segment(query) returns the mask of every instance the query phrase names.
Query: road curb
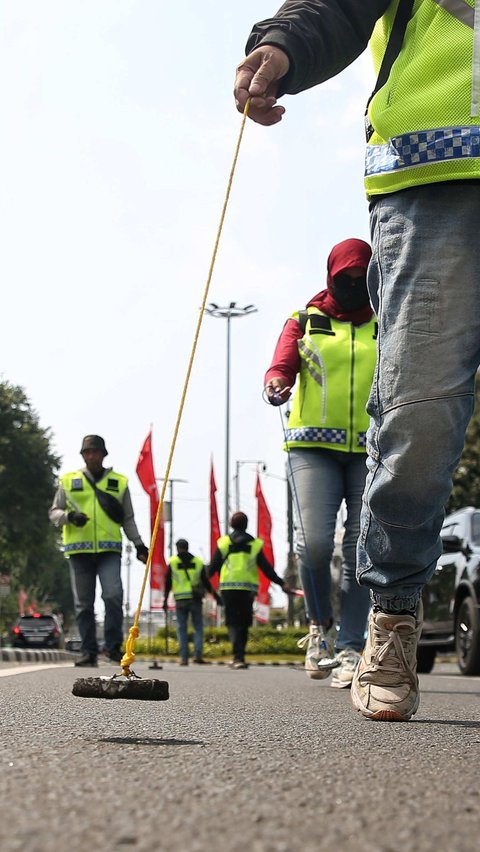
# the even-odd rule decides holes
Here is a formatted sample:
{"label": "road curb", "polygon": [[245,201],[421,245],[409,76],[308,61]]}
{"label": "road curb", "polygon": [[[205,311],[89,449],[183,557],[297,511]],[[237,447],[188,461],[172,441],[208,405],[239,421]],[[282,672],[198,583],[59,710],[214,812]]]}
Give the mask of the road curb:
{"label": "road curb", "polygon": [[75,659],[75,655],[64,650],[32,649],[2,648],[0,651],[0,661],[23,663],[30,662],[52,662],[69,661]]}

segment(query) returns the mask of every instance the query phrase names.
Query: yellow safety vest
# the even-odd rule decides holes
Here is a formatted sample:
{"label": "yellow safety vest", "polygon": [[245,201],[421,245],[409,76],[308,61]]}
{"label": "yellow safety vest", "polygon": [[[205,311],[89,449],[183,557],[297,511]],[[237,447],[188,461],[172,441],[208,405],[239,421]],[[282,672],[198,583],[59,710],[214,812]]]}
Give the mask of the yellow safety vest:
{"label": "yellow safety vest", "polygon": [[[365,183],[368,195],[386,194],[412,186],[456,179],[480,178],[480,77],[479,73],[480,45],[474,46],[475,0],[415,0],[400,53],[393,65],[387,81],[372,98],[368,113],[374,132],[367,145]],[[393,1],[385,15],[377,22],[370,42],[377,72],[387,45],[398,3]]]}
{"label": "yellow safety vest", "polygon": [[[375,317],[359,327],[330,317],[311,305],[307,310],[308,316],[303,337],[298,343],[301,366],[285,436],[285,449],[296,447],[312,447],[349,452],[366,452],[366,433],[369,422],[366,405],[373,378],[376,360],[376,342],[378,327]],[[297,311],[293,316],[297,321],[300,315]]]}
{"label": "yellow safety vest", "polygon": [[185,565],[179,556],[174,556],[168,561],[171,568],[172,578],[172,589],[175,600],[186,600],[194,598],[193,587],[201,587],[201,574],[203,566],[203,562],[199,557],[193,556],[191,562],[187,563],[187,568],[185,571]]}
{"label": "yellow safety vest", "polygon": [[[64,551],[67,556],[80,553],[95,553],[107,551],[122,551],[122,538],[121,525],[110,518],[100,505],[94,490],[87,480],[83,472],[79,470],[62,476],[60,482],[65,492],[67,500],[67,511],[79,511],[87,515],[89,519],[85,526],[79,527],[69,523],[62,527]],[[124,494],[128,484],[128,478],[110,469],[101,480],[95,483],[96,488],[110,494],[122,503]]]}
{"label": "yellow safety vest", "polygon": [[244,590],[256,593],[259,585],[257,562],[257,558],[263,546],[263,540],[258,538],[245,542],[244,550],[231,552],[232,542],[231,536],[227,535],[217,539],[217,547],[225,558],[220,571],[219,590]]}

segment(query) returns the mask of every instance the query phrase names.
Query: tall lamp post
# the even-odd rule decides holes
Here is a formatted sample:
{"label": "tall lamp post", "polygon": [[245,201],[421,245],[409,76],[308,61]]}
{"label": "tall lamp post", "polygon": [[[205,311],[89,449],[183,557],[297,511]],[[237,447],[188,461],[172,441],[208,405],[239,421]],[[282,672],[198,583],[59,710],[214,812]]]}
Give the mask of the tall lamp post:
{"label": "tall lamp post", "polygon": [[[164,513],[164,517],[169,523],[169,556],[172,557],[173,555],[173,491],[174,483],[187,483],[187,480],[178,478],[170,478],[167,480],[169,487],[169,502],[164,504],[164,510],[167,509]],[[165,480],[162,478],[157,478],[156,481],[160,482]]]}
{"label": "tall lamp post", "polygon": [[229,523],[229,494],[230,472],[230,329],[231,319],[239,317],[243,317],[257,311],[257,308],[252,304],[242,307],[238,306],[235,302],[231,302],[228,306],[219,306],[215,303],[211,303],[205,308],[205,312],[212,317],[226,319],[227,323],[226,354],[226,407],[225,426],[226,430],[225,441],[225,532],[228,533]]}
{"label": "tall lamp post", "polygon": [[242,465],[247,464],[255,464],[257,467],[257,471],[260,467],[264,473],[267,469],[267,466],[265,462],[261,460],[256,460],[248,459],[246,460],[237,460],[236,463],[235,484],[236,504],[236,511],[240,511],[240,469]]}

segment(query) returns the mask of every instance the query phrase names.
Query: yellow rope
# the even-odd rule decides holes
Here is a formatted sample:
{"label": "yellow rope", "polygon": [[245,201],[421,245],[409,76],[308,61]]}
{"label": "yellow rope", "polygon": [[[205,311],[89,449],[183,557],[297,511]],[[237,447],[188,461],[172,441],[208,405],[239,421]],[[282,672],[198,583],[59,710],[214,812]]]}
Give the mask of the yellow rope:
{"label": "yellow rope", "polygon": [[251,99],[248,99],[244,109],[243,116],[227,187],[214,247],[207,278],[188,365],[172,440],[170,448],[162,486],[143,579],[140,596],[133,623],[129,631],[126,643],[126,649],[121,661],[122,674],[127,677],[131,675],[130,667],[135,658],[134,649],[135,642],[139,634],[139,621],[143,599],[151,565],[152,556],[163,512],[163,506],[167,484],[169,477],[182,416],[189,382],[192,370],[209,290],[228,203],[242,139]]}

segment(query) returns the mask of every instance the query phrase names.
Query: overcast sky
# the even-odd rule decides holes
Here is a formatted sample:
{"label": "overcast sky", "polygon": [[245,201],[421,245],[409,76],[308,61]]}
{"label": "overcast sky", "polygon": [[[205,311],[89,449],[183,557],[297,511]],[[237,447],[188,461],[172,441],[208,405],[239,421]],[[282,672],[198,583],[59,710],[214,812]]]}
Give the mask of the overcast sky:
{"label": "overcast sky", "polygon": [[[81,437],[92,432],[104,435],[109,451],[107,462],[129,477],[138,525],[147,543],[149,535],[148,499],[135,476],[138,453],[152,423],[156,477],[163,476],[241,120],[232,99],[233,75],[253,23],[274,13],[278,5],[268,0],[182,0],[0,0],[1,232],[0,272],[3,286],[0,373],[3,379],[23,387],[45,427],[49,427],[64,471],[79,467]],[[323,86],[284,101],[288,111],[280,125],[269,129],[247,122],[209,297],[220,305],[253,303],[259,312],[231,322],[231,509],[236,509],[235,472],[240,461],[240,504],[250,517],[250,532],[256,532],[255,466],[245,460],[259,460],[267,466],[261,480],[273,520],[276,569],[283,575],[287,555],[285,461],[279,412],[262,402],[263,377],[285,318],[325,285],[327,256],[333,244],[348,237],[368,238],[368,212],[363,189],[363,110],[374,78],[367,52],[349,70]],[[171,474],[188,482],[174,485],[174,537],[187,537],[193,552],[209,558],[209,463],[213,454],[221,523],[224,517],[226,321],[205,316]],[[131,582],[131,605],[136,606],[144,569],[136,561]]]}

